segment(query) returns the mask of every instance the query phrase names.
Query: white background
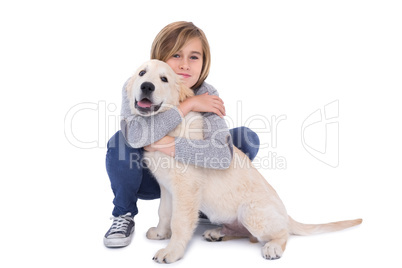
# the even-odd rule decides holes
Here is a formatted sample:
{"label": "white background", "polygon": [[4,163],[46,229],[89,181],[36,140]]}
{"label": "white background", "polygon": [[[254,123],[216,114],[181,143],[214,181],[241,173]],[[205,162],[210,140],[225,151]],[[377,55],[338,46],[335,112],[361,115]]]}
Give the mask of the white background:
{"label": "white background", "polygon": [[[357,218],[364,218],[361,226],[336,233],[306,237],[291,237],[282,260],[266,261],[260,256],[260,245],[241,240],[207,244],[200,235],[206,226],[199,227],[183,259],[171,266],[207,265],[214,267],[234,265],[260,267],[349,267],[373,264],[387,267],[400,265],[400,205],[402,201],[399,184],[401,179],[401,101],[397,94],[401,89],[402,57],[402,10],[398,1],[251,1],[112,1],[2,1],[0,5],[0,58],[2,169],[0,192],[1,216],[1,267],[118,267],[157,267],[150,258],[168,241],[150,241],[145,238],[146,230],[157,223],[158,201],[139,201],[140,212],[136,218],[136,231],[131,245],[122,249],[108,249],[103,246],[102,237],[109,227],[113,196],[104,163],[107,139],[117,130],[122,85],[138,66],[148,58],[153,37],[168,23],[180,20],[192,21],[206,33],[212,50],[212,69],[207,81],[217,88],[226,105],[227,113],[235,126],[247,125],[258,132],[262,143],[271,145],[260,148],[258,159],[266,159],[271,152],[286,160],[286,168],[264,167],[259,170],[277,190],[292,217],[302,222],[315,223]],[[334,168],[312,157],[301,143],[301,125],[311,113],[334,101],[339,101],[339,165]],[[262,120],[246,121],[251,118],[270,118],[283,115],[287,117],[277,125],[277,147],[273,148],[271,142],[272,135]],[[94,149],[77,148],[77,140]],[[65,131],[74,133],[76,142],[65,136]],[[71,114],[77,106],[91,108]],[[326,140],[315,140],[314,147]],[[65,130],[65,118],[70,119]]]}

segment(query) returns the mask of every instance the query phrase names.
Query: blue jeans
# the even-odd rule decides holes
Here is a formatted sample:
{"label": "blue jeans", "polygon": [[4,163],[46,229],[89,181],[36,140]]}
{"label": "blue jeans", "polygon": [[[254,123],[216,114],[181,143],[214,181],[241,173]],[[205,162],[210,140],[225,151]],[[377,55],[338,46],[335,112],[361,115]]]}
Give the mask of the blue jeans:
{"label": "blue jeans", "polygon": [[[148,200],[160,198],[160,189],[156,180],[149,170],[142,161],[144,150],[143,148],[136,149],[131,147],[125,139],[121,131],[118,131],[109,141],[107,146],[106,163],[106,169],[110,180],[113,193],[115,197],[113,201],[114,207],[112,215],[116,217],[130,212],[133,216],[138,214],[137,202],[138,198]],[[257,134],[248,128],[244,127],[238,127],[230,130],[234,145],[246,154],[252,161],[258,152],[260,143]]]}

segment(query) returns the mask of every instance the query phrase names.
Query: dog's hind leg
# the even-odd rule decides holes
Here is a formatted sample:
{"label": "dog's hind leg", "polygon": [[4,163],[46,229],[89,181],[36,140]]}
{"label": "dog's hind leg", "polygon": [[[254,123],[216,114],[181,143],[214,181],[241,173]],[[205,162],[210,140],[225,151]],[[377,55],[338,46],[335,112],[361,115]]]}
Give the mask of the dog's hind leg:
{"label": "dog's hind leg", "polygon": [[226,235],[222,233],[222,227],[220,227],[218,228],[206,230],[203,234],[203,237],[209,242],[211,242],[222,241],[222,240],[225,236]]}
{"label": "dog's hind leg", "polygon": [[203,236],[206,240],[210,242],[222,241],[233,240],[231,239],[249,238],[251,243],[252,242],[257,242],[257,239],[253,236],[251,234],[245,227],[238,222],[234,222],[236,223],[229,224],[225,224],[221,227],[213,229],[208,230],[204,232]]}
{"label": "dog's hind leg", "polygon": [[[285,229],[273,235],[270,235],[267,237],[269,241],[265,243],[265,244],[262,248],[262,255],[265,259],[274,260],[280,258],[285,250],[287,241],[289,236],[288,232],[289,231]],[[263,238],[264,241],[267,238]]]}
{"label": "dog's hind leg", "polygon": [[251,209],[244,213],[241,220],[243,224],[251,234],[264,244],[262,248],[262,256],[266,259],[272,260],[280,258],[285,250],[289,234],[287,227],[288,224],[286,220],[286,217],[277,211],[271,211],[267,214],[267,210],[255,210]]}

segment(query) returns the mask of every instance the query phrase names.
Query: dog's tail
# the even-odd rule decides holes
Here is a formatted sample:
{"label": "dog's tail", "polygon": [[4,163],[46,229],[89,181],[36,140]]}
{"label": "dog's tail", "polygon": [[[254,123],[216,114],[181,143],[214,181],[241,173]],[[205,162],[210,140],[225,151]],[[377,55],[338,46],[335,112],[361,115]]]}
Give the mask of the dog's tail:
{"label": "dog's tail", "polygon": [[362,223],[362,219],[349,220],[343,221],[334,222],[323,224],[306,224],[300,223],[294,220],[289,216],[289,233],[295,235],[308,235],[324,233],[328,232],[332,232],[341,230],[358,225]]}

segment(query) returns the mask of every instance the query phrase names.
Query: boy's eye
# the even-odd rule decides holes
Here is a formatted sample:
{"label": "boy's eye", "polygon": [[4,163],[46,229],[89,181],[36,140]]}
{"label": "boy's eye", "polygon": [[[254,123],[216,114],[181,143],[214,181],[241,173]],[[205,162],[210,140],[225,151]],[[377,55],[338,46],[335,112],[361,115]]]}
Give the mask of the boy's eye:
{"label": "boy's eye", "polygon": [[168,79],[165,77],[161,77],[161,81],[164,82],[168,82]]}
{"label": "boy's eye", "polygon": [[142,70],[139,72],[139,76],[143,76],[146,72],[145,70]]}

